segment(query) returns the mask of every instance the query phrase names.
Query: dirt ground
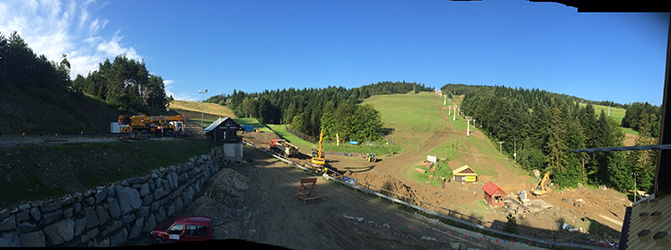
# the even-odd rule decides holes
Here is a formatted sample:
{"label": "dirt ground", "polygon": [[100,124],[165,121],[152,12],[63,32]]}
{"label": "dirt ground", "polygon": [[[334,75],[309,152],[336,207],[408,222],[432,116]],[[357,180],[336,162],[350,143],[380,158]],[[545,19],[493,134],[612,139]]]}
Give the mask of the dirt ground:
{"label": "dirt ground", "polygon": [[[497,177],[481,175],[478,183],[468,184],[446,182],[440,187],[418,182],[411,177],[416,166],[427,158],[425,153],[454,134],[449,125],[443,131],[438,131],[426,140],[426,145],[414,151],[392,156],[380,156],[378,162],[370,163],[363,158],[327,154],[325,158],[332,166],[344,172],[346,176],[355,179],[357,183],[366,183],[372,186],[382,188],[432,204],[426,207],[444,214],[455,214],[459,217],[464,216],[474,222],[482,221],[484,225],[500,229],[506,221],[507,214],[511,213],[516,217],[519,231],[522,234],[551,241],[556,240],[584,240],[614,243],[618,242],[626,207],[631,203],[625,195],[612,190],[582,187],[560,191],[553,191],[551,186],[544,197],[534,197],[530,191],[534,189],[538,182],[528,182],[530,177],[516,173],[508,166],[504,166],[498,161],[492,161],[466,140],[462,140],[461,152],[464,156],[462,162],[451,161],[447,163],[453,170],[466,164],[471,165],[482,164],[492,167],[498,173]],[[484,193],[481,186],[491,180],[508,194],[507,200],[511,206],[507,209],[502,206],[492,208],[483,204]],[[260,147],[267,149],[270,138],[278,138],[276,134],[264,133],[250,133],[245,135],[245,139]],[[521,189],[527,192],[530,203],[520,204],[517,194]],[[309,165],[309,152],[302,152],[302,156],[292,159],[305,165]],[[565,223],[576,230],[572,232],[558,230]],[[474,131],[471,136],[485,138],[481,131]],[[452,120],[442,113],[446,123]],[[438,100],[436,108],[441,108]],[[445,209],[434,209],[440,207]]]}
{"label": "dirt ground", "polygon": [[[329,181],[322,177],[314,176],[277,160],[262,152],[246,146],[243,153],[247,163],[238,166],[228,165],[209,180],[201,195],[179,215],[201,215],[214,217],[214,235],[217,240],[238,239],[291,249],[493,249],[536,249],[536,246],[503,244],[503,240],[446,225],[434,219],[430,219],[376,197],[362,193],[344,185]],[[302,178],[316,178],[316,193],[319,199],[303,201],[296,198]],[[148,237],[134,240],[128,245],[143,245],[150,244]],[[223,240],[221,245],[228,245]]]}
{"label": "dirt ground", "polygon": [[[519,232],[522,234],[551,241],[556,240],[585,240],[618,243],[626,206],[630,204],[626,196],[615,191],[583,187],[554,192],[550,186],[548,194],[542,197],[534,197],[530,192],[537,184],[525,182],[526,176],[517,176],[506,168],[493,164],[499,172],[498,180],[517,180],[510,182],[503,181],[497,182],[509,195],[508,199],[512,204],[509,211],[503,207],[490,208],[482,203],[483,195],[482,186],[488,181],[494,179],[490,176],[480,176],[480,183],[468,184],[446,182],[440,187],[411,180],[409,176],[414,168],[412,161],[400,155],[383,157],[376,163],[368,163],[364,158],[335,155],[325,155],[328,163],[340,170],[347,171],[345,175],[355,179],[357,183],[367,183],[376,187],[381,187],[446,209],[433,209],[429,206],[426,207],[438,212],[467,220],[474,217],[481,221],[487,226],[500,229],[505,222],[508,213],[514,214],[517,219]],[[269,147],[264,142],[277,137],[273,134],[253,133],[245,138],[258,146],[266,149]],[[521,204],[517,198],[517,191],[525,189],[531,202],[527,203],[528,211],[520,208],[516,214],[513,209]],[[290,160],[306,165],[309,164],[308,152],[301,152],[305,155]],[[564,223],[576,228],[575,232],[560,231],[559,227]],[[418,154],[413,156],[421,161],[426,157]],[[462,164],[449,164],[454,169]]]}

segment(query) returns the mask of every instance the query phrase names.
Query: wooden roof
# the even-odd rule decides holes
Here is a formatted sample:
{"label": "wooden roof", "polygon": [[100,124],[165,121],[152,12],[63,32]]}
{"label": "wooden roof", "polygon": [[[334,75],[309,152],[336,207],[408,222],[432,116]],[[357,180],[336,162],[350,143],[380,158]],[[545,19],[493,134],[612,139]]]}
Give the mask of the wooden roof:
{"label": "wooden roof", "polygon": [[453,170],[453,175],[466,175],[477,176],[477,173],[467,165],[465,165],[455,170]]}
{"label": "wooden roof", "polygon": [[626,247],[629,249],[669,249],[669,245],[665,245],[671,235],[671,216],[668,215],[671,213],[671,195],[666,195],[657,199],[653,195],[633,205],[630,210],[630,220],[623,226],[623,230],[626,230],[627,236]]}
{"label": "wooden roof", "polygon": [[485,193],[491,196],[492,195],[498,190],[501,190],[504,194],[508,194],[499,187],[494,184],[490,181],[484,185],[482,189],[483,189]]}
{"label": "wooden roof", "polygon": [[231,125],[226,127],[231,127],[236,130],[240,130],[243,128],[239,124],[232,119],[227,116],[223,118],[220,118],[215,121],[203,130],[204,133],[208,133],[212,131],[223,124]]}

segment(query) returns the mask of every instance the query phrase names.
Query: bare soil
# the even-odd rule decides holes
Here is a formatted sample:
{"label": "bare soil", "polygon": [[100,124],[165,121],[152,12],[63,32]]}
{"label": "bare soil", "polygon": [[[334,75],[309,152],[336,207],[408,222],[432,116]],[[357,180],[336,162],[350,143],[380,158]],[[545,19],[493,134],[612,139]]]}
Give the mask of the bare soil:
{"label": "bare soil", "polygon": [[[492,167],[499,174],[495,176],[479,175],[480,181],[473,184],[446,182],[440,187],[417,181],[411,177],[415,167],[426,159],[426,152],[445,141],[448,135],[453,133],[449,125],[442,131],[438,131],[426,140],[426,144],[418,150],[397,155],[383,156],[375,163],[366,162],[365,158],[336,155],[325,155],[328,163],[359,183],[365,183],[370,186],[384,189],[431,204],[426,207],[444,214],[449,214],[499,229],[507,221],[506,217],[510,212],[517,218],[518,229],[521,234],[548,240],[588,240],[614,243],[618,241],[626,208],[631,203],[625,195],[612,190],[583,187],[554,191],[551,186],[544,197],[534,197],[530,191],[536,188],[537,182],[530,183],[528,175],[520,175],[513,170],[488,156],[479,154],[481,152],[466,140],[462,140],[463,162],[451,161],[447,163],[453,170],[466,164],[473,166],[478,164]],[[482,188],[487,181],[492,181],[508,194],[509,207],[500,206],[491,208],[483,203],[484,194]],[[277,138],[276,134],[262,133],[248,133],[245,139],[262,148],[268,148],[269,138]],[[525,205],[520,203],[516,193],[525,189],[531,202]],[[292,159],[304,165],[309,165],[308,152],[303,152],[302,156]],[[572,232],[558,230],[564,223],[578,230]],[[474,130],[471,136],[485,138],[481,132]],[[441,112],[447,124],[449,118]],[[437,99],[437,108],[441,108]]]}
{"label": "bare soil", "polygon": [[[246,146],[243,153],[247,163],[240,165],[228,165],[209,180],[201,195],[179,215],[201,215],[214,217],[214,235],[217,240],[236,239],[293,249],[457,249],[461,248],[486,249],[504,249],[503,240],[447,225],[437,220],[428,218],[379,198],[362,193],[344,185],[327,180],[319,176],[313,176],[294,167],[276,160],[265,153]],[[302,178],[316,178],[316,193],[319,199],[304,201],[296,198]],[[133,240],[129,245],[141,245],[150,244],[148,237]],[[535,249],[536,247],[521,244],[515,249]]]}

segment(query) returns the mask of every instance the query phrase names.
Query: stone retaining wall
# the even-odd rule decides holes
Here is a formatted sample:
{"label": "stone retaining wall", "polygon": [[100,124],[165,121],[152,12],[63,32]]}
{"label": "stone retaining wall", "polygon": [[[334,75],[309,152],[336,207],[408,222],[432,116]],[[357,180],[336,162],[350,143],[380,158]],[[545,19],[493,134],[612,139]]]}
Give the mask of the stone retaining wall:
{"label": "stone retaining wall", "polygon": [[111,185],[68,195],[59,199],[25,204],[19,206],[11,211],[5,209],[0,211],[0,247],[41,247],[50,246],[101,247],[120,246],[128,240],[139,236],[148,237],[151,229],[191,204],[196,195],[200,193],[206,181],[222,168],[223,147],[215,147],[209,154],[191,158],[187,163],[158,169],[145,176],[128,179]]}

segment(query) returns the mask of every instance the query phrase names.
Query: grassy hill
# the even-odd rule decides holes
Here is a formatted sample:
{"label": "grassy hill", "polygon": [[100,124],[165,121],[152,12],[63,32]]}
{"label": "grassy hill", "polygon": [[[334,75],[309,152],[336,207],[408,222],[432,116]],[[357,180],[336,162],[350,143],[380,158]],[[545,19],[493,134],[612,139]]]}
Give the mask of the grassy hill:
{"label": "grassy hill", "polygon": [[[505,172],[506,179],[509,175],[522,176],[528,176],[524,170],[508,161],[506,157],[499,155],[498,145],[493,143],[471,124],[470,130],[473,134],[466,137],[467,124],[465,120],[457,114],[455,118],[452,111],[445,108],[462,100],[461,98],[448,99],[445,106],[442,98],[437,99],[434,93],[426,92],[415,93],[374,96],[363,101],[372,104],[380,112],[385,126],[393,125],[394,131],[394,143],[401,145],[405,153],[419,148],[431,138],[436,136],[435,131],[441,131],[448,125],[448,134],[443,142],[423,154],[428,155],[434,155],[445,161],[439,162],[445,172],[443,176],[451,177],[451,170],[466,164],[472,167],[477,173],[497,179],[501,177],[501,172]],[[420,173],[412,172],[414,176],[421,181],[425,181]],[[414,171],[415,165],[407,166],[409,172]],[[447,125],[444,121],[447,116]],[[437,108],[438,103],[442,109]]]}
{"label": "grassy hill", "polygon": [[200,125],[202,120],[203,127],[206,127],[213,122],[219,118],[226,117],[236,118],[232,111],[228,107],[217,104],[212,103],[208,103],[187,101],[173,100],[171,101],[168,109],[177,113],[181,114],[186,115],[188,121],[195,123]]}
{"label": "grassy hill", "polygon": [[[380,156],[389,155],[393,152],[402,153],[414,152],[421,155],[435,155],[443,159],[442,176],[451,176],[452,167],[447,165],[448,161],[458,165],[468,164],[480,174],[497,178],[501,176],[499,171],[505,171],[507,176],[512,175],[527,176],[526,172],[519,167],[513,165],[504,157],[499,155],[498,146],[482,135],[465,137],[467,126],[466,121],[458,115],[454,121],[452,111],[445,109],[439,109],[438,104],[442,106],[443,100],[438,103],[435,94],[430,92],[383,95],[373,96],[363,101],[374,106],[380,113],[384,127],[393,128],[394,132],[385,139],[384,145],[371,146],[342,144],[338,146],[332,142],[324,142],[324,151],[348,152],[361,153],[374,152]],[[303,150],[308,151],[316,147],[315,143],[306,141],[288,132],[285,125],[263,125],[253,118],[233,118],[240,124],[251,125],[265,132],[272,132],[298,146]],[[181,113],[186,113],[192,122],[197,121],[201,117],[193,118],[194,114],[199,116],[202,108],[202,103],[197,102],[177,101],[171,104],[171,109]],[[218,118],[220,113],[234,117],[231,111],[227,107],[215,104],[206,103],[204,112],[205,116],[205,126]],[[425,152],[417,152],[425,145],[427,141],[436,136],[436,131],[442,131],[450,127],[448,139]],[[410,175],[412,171],[417,165],[411,164],[406,167]],[[425,177],[416,176],[417,180],[423,182]],[[447,106],[453,105],[452,100],[447,99]],[[449,123],[445,123],[444,117],[449,115]],[[471,131],[479,131],[471,125]]]}
{"label": "grassy hill", "polygon": [[[609,115],[613,120],[617,122],[617,124],[621,124],[624,117],[626,113],[626,109],[621,108],[611,107],[600,105],[593,105],[596,115],[597,113],[597,118],[601,113],[603,110],[604,114]],[[637,132],[630,128],[626,128],[622,127],[623,133],[637,136],[640,134]],[[579,104],[582,106],[586,106],[587,105],[583,103]]]}

